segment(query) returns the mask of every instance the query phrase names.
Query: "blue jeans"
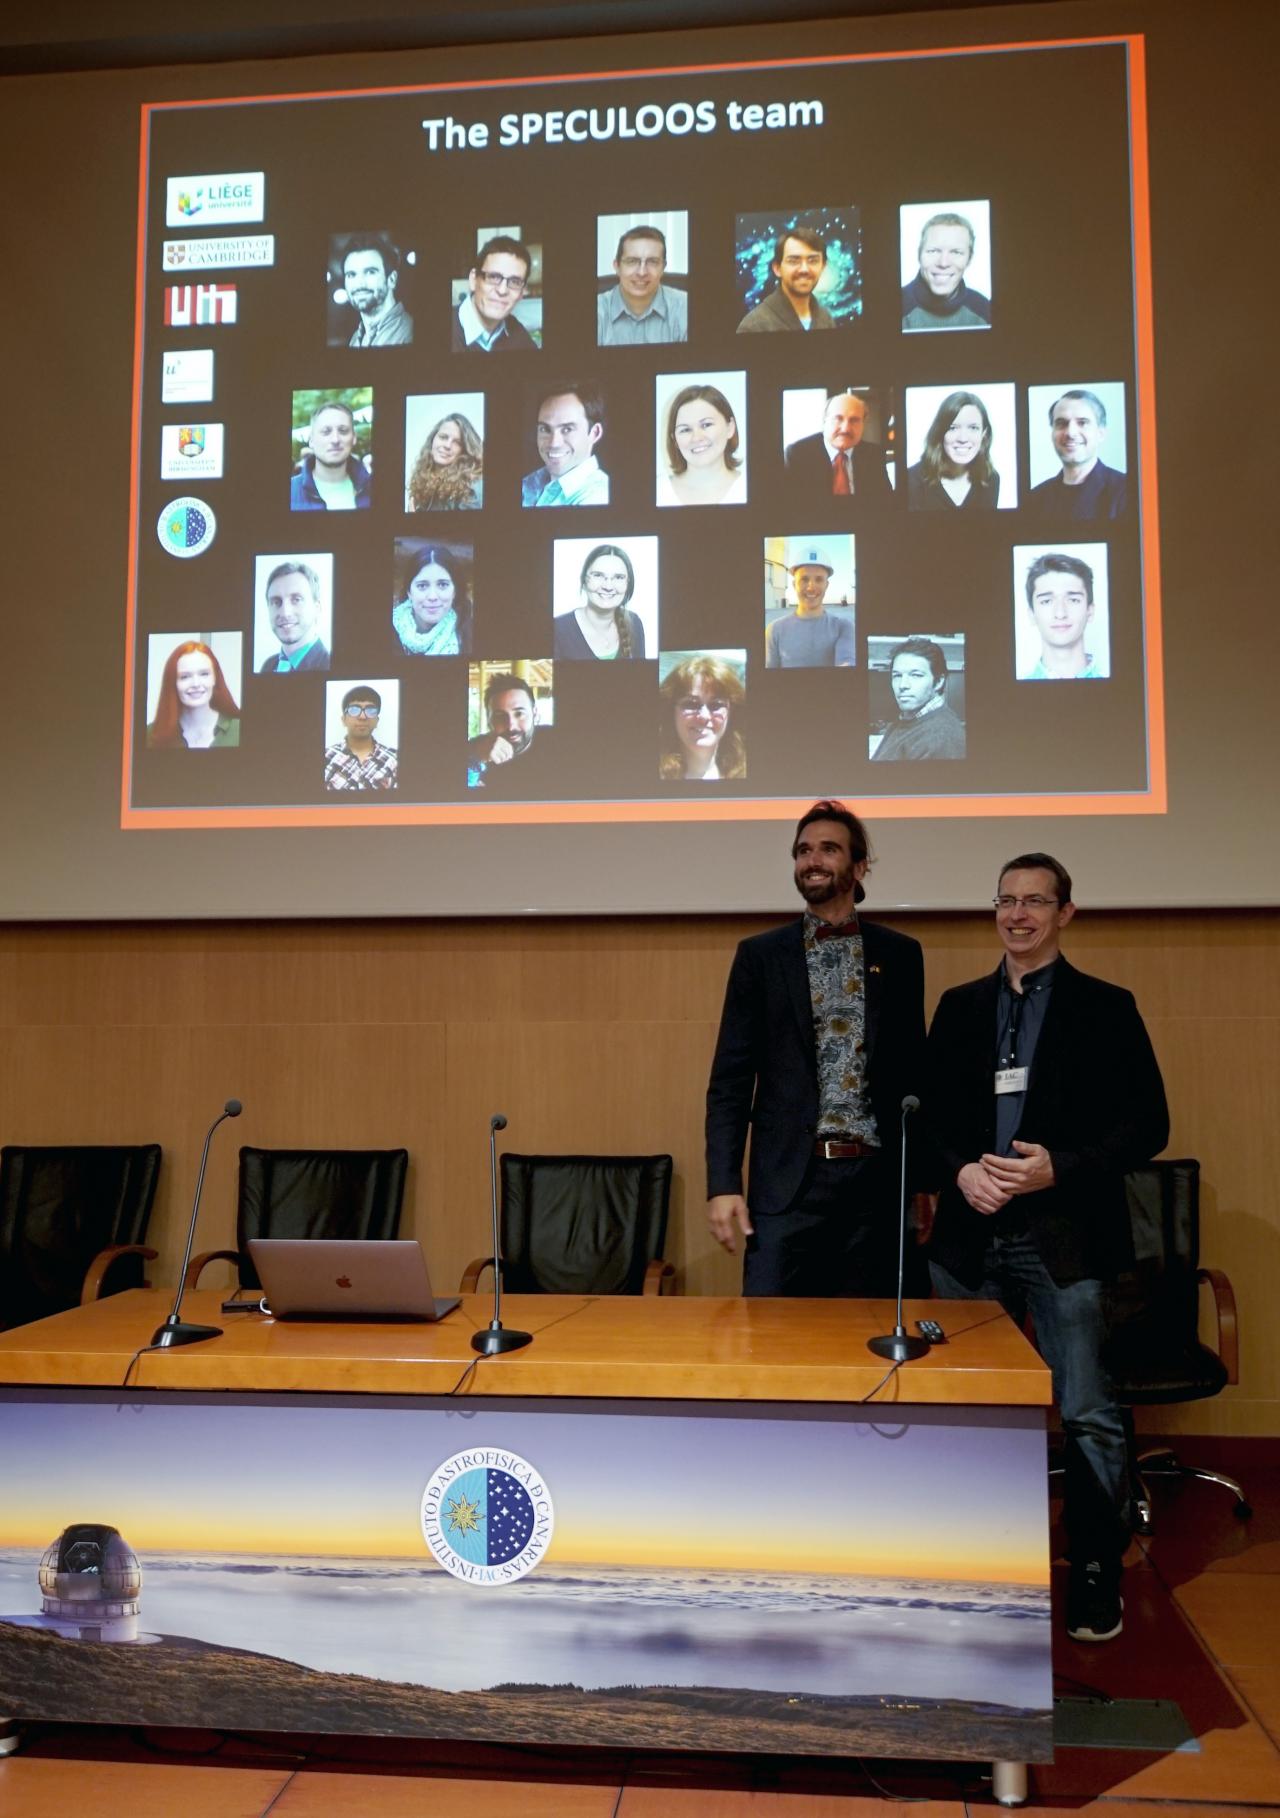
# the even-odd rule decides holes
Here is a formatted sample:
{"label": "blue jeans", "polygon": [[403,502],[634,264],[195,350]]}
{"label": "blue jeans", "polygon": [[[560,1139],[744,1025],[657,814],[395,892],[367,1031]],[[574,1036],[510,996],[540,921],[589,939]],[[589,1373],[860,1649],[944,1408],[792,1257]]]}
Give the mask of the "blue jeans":
{"label": "blue jeans", "polygon": [[996,1300],[1019,1325],[1030,1314],[1039,1351],[1051,1369],[1054,1397],[1060,1412],[1065,1441],[1064,1517],[1070,1558],[1077,1566],[1097,1559],[1107,1571],[1118,1571],[1130,1534],[1128,1450],[1123,1415],[1115,1401],[1102,1355],[1109,1325],[1103,1283],[1091,1278],[1062,1287],[1054,1282],[1029,1235],[991,1233],[984,1260],[984,1280],[975,1288],[966,1287],[937,1264],[929,1265],[934,1291],[941,1298]]}

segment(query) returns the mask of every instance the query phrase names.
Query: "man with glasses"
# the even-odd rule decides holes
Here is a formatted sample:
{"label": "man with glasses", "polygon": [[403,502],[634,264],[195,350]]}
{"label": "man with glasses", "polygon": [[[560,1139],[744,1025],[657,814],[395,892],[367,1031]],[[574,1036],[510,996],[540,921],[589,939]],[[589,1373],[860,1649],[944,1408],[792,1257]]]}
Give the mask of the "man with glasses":
{"label": "man with glasses", "polygon": [[347,691],[342,701],[342,716],[345,736],[344,740],[325,749],[324,787],[331,791],[350,791],[389,790],[396,787],[398,763],[396,750],[380,743],[375,736],[383,702],[377,690],[368,685],[356,685]]}
{"label": "man with glasses", "polygon": [[1156,1154],[1168,1142],[1168,1112],[1160,1071],[1136,1003],[1130,992],[1078,971],[1060,953],[1060,934],[1074,916],[1070,876],[1055,857],[1035,851],[1015,858],[1002,868],[994,902],[1003,960],[995,972],[944,993],[930,1028],[925,1087],[926,1119],[943,1182],[929,1256],[934,1292],[947,1298],[998,1300],[1019,1323],[1030,1313],[1038,1346],[1051,1370],[1066,1443],[1064,1512],[1070,1562],[1067,1631],[1077,1640],[1105,1642],[1122,1630],[1121,1569],[1129,1534],[1129,1476],[1125,1427],[1105,1370],[1106,1283],[1133,1260],[1124,1175]]}
{"label": "man with glasses", "polygon": [[597,299],[597,338],[599,346],[646,345],[685,342],[687,338],[687,297],[684,291],[663,285],[667,250],[665,237],[658,228],[646,225],[629,228],[619,240],[613,268],[619,282]]}
{"label": "man with glasses", "polygon": [[[924,1048],[923,955],[917,941],[855,916],[871,857],[866,827],[842,802],[816,802],[799,821],[792,844],[793,880],[807,907],[803,918],[741,942],[731,968],[707,1095],[706,1139],[710,1232],[731,1254],[745,1238],[744,1293],[749,1296],[884,1296],[896,1293],[900,1125],[903,1098],[921,1092]],[[749,1130],[751,1139],[746,1197],[741,1169]]]}
{"label": "man with glasses", "polygon": [[572,380],[554,386],[538,405],[536,431],[537,446],[542,465],[521,479],[521,502],[524,507],[546,507],[608,505],[610,477],[601,467],[595,452],[604,432],[604,403],[599,391]]}
{"label": "man with glasses", "polygon": [[452,350],[488,353],[535,349],[536,343],[514,312],[527,287],[533,258],[527,245],[508,235],[495,235],[484,243],[468,276],[469,296],[463,300],[453,319],[451,342]]}
{"label": "man with glasses", "polygon": [[836,328],[837,322],[813,294],[825,270],[827,259],[825,242],[811,229],[795,226],[778,238],[771,269],[778,286],[741,320],[737,332],[811,331]]}

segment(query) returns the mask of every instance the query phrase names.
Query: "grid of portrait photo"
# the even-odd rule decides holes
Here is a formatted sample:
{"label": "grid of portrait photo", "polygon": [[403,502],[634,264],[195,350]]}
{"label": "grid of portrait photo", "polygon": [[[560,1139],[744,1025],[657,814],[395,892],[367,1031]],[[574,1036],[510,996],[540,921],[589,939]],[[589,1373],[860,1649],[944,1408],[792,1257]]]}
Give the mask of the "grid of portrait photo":
{"label": "grid of portrait photo", "polygon": [[[261,232],[273,235],[272,262],[215,274],[204,287],[152,274],[140,432],[147,460],[138,518],[134,802],[261,806],[640,801],[721,796],[1013,794],[1135,785],[1146,761],[1132,281],[1123,219],[1099,235],[1094,262],[1109,301],[1090,316],[1044,304],[1035,232],[982,158],[939,157],[933,184],[884,168],[861,190],[840,161],[786,168],[799,143],[745,137],[556,153],[547,144],[431,165],[466,178],[421,194],[396,159],[422,98],[352,96],[343,119],[362,126],[362,171],[306,175],[305,133],[264,134]],[[828,97],[826,119],[855,83],[924,96],[928,72],[908,61],[884,75],[835,67],[785,80]],[[177,115],[154,126],[152,216],[192,154]],[[1013,144],[1024,112],[1015,59],[975,58],[976,92],[1002,98]],[[1115,63],[1089,62],[1116,117],[1095,157],[1110,170],[1128,143]],[[226,107],[217,128],[229,169],[251,110]],[[1064,173],[1031,142],[1049,216]],[[291,124],[324,119],[324,98],[295,106]]]}

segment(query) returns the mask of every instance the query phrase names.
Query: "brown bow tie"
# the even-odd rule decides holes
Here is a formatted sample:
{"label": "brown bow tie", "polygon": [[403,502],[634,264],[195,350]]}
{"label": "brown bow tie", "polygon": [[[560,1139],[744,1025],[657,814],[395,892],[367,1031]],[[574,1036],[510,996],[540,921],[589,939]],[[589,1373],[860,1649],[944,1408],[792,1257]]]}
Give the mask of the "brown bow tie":
{"label": "brown bow tie", "polygon": [[852,936],[859,932],[859,924],[855,918],[846,922],[836,925],[823,923],[815,930],[816,938],[819,941],[836,938]]}

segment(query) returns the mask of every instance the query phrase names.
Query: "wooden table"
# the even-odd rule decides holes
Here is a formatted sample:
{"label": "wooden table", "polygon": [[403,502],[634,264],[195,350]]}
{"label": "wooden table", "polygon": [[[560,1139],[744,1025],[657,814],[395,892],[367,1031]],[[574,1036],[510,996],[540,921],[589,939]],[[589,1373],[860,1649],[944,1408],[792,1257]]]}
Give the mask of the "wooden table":
{"label": "wooden table", "polygon": [[[165,1353],[142,1350],[168,1310],[165,1294],[139,1289],[0,1335],[0,1454],[12,1468],[0,1526],[0,1674],[10,1716],[54,1719],[70,1708],[102,1720],[189,1723],[661,1748],[993,1759],[1006,1803],[1025,1791],[1025,1761],[1051,1759],[1045,1365],[996,1305],[952,1302],[941,1308],[950,1342],[895,1370],[866,1350],[866,1339],[892,1329],[892,1308],[876,1302],[661,1298],[508,1298],[503,1320],[535,1335],[526,1349],[477,1361],[468,1340],[489,1319],[489,1297],[473,1297],[437,1326],[303,1323],[221,1312],[218,1293],[188,1295],[183,1316],[223,1327],[223,1337]],[[37,1588],[39,1555],[77,1523],[121,1534],[106,1572],[77,1576],[65,1538]],[[141,1562],[133,1597],[119,1557]],[[908,1305],[907,1326],[940,1307]]]}

